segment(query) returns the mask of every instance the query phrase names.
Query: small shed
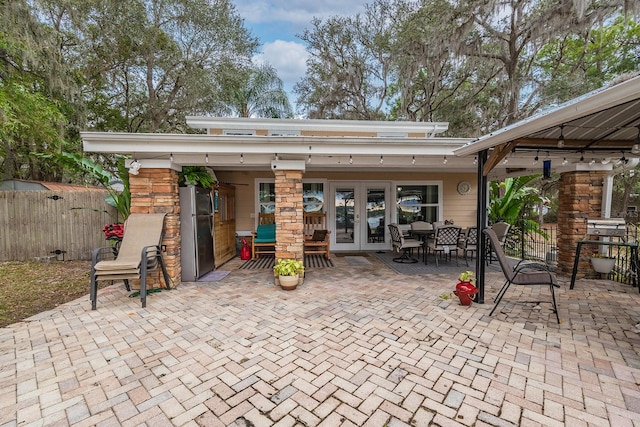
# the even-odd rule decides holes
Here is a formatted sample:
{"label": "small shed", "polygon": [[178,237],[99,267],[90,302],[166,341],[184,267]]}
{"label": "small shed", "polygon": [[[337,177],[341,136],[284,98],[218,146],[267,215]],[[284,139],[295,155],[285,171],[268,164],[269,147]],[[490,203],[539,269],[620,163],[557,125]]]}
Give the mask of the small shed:
{"label": "small shed", "polygon": [[0,182],[0,261],[51,260],[89,260],[93,248],[106,245],[102,231],[104,225],[115,221],[115,209],[108,205],[105,200],[109,193],[103,188],[60,183],[12,179]]}

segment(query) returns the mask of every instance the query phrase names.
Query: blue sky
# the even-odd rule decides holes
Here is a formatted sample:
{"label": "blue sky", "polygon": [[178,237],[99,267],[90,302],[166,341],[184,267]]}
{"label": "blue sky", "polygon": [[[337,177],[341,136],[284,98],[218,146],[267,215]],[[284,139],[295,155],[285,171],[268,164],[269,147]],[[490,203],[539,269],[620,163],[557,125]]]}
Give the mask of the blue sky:
{"label": "blue sky", "polygon": [[279,76],[283,81],[291,103],[295,106],[295,98],[292,92],[294,84],[304,76],[306,67],[305,62],[307,58],[306,47],[295,35],[302,33],[306,28],[310,28],[313,17],[324,19],[337,15],[354,15],[364,10],[364,2],[349,0],[291,0],[285,1],[277,0],[273,1],[257,0],[234,0],[238,12],[245,21],[245,25],[261,42],[260,54],[253,60],[257,62],[266,61],[276,68]]}

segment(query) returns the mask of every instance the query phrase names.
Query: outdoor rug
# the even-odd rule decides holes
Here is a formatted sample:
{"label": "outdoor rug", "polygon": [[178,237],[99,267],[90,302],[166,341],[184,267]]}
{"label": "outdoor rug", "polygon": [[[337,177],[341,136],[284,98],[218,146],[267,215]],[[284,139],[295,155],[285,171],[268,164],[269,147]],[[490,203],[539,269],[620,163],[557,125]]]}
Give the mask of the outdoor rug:
{"label": "outdoor rug", "polygon": [[219,281],[225,278],[230,272],[230,271],[215,270],[210,272],[209,272],[204,275],[197,280],[199,282],[214,282]]}
{"label": "outdoor rug", "polygon": [[429,257],[427,266],[423,261],[421,252],[419,259],[415,253],[414,256],[419,261],[416,263],[399,263],[392,261],[401,255],[396,252],[388,251],[386,252],[376,252],[373,254],[387,266],[393,270],[401,274],[413,275],[418,274],[459,274],[460,272],[468,270],[475,271],[475,259],[469,261],[469,266],[467,267],[463,258],[458,258],[458,265],[456,265],[455,256],[449,261],[440,260],[437,268],[432,254]]}
{"label": "outdoor rug", "polygon": [[[260,256],[258,259],[245,261],[238,269],[248,269],[252,270],[261,269],[272,269],[275,263],[275,256]],[[311,254],[309,255],[305,255],[304,265],[306,269],[311,268],[325,268],[334,267],[333,261],[326,259],[324,255],[318,254]]]}

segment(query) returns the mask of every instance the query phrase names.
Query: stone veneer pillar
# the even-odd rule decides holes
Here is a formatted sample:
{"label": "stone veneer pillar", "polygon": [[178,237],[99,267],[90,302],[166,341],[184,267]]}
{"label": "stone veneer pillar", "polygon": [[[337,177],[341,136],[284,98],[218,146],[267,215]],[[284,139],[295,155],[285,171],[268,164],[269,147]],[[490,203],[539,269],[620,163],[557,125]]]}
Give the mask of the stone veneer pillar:
{"label": "stone veneer pillar", "polygon": [[284,258],[303,260],[304,253],[303,218],[303,199],[302,170],[282,170],[278,169],[274,170],[275,178],[275,210],[276,236],[275,255],[276,259],[286,259]]}
{"label": "stone veneer pillar", "polygon": [[[577,242],[585,237],[586,230],[585,220],[589,218],[598,218],[602,216],[603,180],[606,172],[600,171],[574,171],[561,174],[559,191],[558,230],[558,273],[569,277],[572,273]],[[578,266],[577,278],[596,277],[597,275],[590,266],[588,255],[598,250],[596,246],[583,246],[581,253],[581,259]]]}
{"label": "stone veneer pillar", "polygon": [[[178,172],[168,168],[142,168],[137,175],[129,175],[131,195],[131,213],[166,213],[164,228],[164,234],[162,242],[166,249],[163,253],[163,257],[170,278],[173,282],[171,286],[175,286],[181,282],[180,237],[180,211],[178,181]],[[148,286],[158,286],[161,273],[159,269],[148,278]]]}

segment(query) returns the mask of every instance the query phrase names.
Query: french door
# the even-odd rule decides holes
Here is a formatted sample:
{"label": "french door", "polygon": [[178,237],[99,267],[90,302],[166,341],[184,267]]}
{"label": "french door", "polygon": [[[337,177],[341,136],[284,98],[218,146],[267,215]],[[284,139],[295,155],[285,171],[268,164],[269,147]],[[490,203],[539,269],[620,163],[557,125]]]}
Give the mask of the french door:
{"label": "french door", "polygon": [[331,245],[335,251],[355,251],[389,249],[389,237],[386,225],[390,222],[391,192],[391,184],[387,182],[349,182],[335,181],[329,183],[331,210],[330,218],[332,222]]}

